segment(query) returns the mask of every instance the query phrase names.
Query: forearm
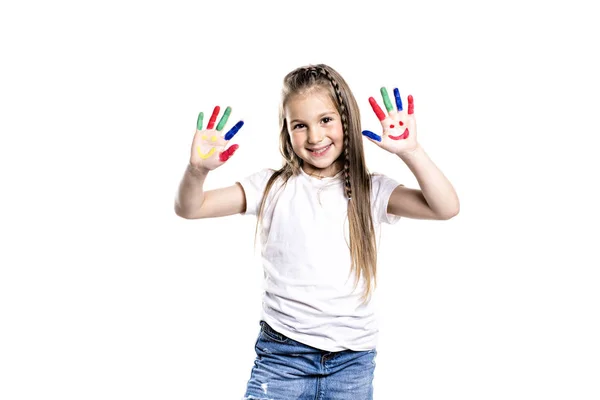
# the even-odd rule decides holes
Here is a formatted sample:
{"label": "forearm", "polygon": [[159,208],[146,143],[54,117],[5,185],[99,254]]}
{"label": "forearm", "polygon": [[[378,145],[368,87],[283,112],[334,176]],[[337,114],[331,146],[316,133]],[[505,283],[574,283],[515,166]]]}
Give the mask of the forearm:
{"label": "forearm", "polygon": [[176,214],[184,218],[191,218],[194,212],[198,211],[202,205],[204,200],[204,194],[203,185],[209,171],[204,168],[195,168],[190,165],[188,165],[179,186],[178,192],[175,201],[175,210]]}
{"label": "forearm", "polygon": [[433,162],[420,145],[417,148],[409,153],[400,155],[399,156],[409,168],[416,178],[424,197],[432,211],[437,215],[443,218],[450,218],[459,213],[459,202],[458,197],[452,185],[442,172]]}

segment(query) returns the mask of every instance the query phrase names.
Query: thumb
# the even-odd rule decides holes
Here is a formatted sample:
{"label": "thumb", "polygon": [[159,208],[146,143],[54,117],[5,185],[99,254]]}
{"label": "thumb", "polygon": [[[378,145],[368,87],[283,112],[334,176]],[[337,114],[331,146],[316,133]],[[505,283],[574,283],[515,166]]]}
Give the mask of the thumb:
{"label": "thumb", "polygon": [[381,142],[382,139],[380,135],[375,134],[375,133],[368,130],[363,130],[362,133],[365,136],[377,142]]}
{"label": "thumb", "polygon": [[219,157],[220,161],[224,162],[228,160],[235,152],[239,147],[239,145],[238,144],[234,144],[219,154]]}

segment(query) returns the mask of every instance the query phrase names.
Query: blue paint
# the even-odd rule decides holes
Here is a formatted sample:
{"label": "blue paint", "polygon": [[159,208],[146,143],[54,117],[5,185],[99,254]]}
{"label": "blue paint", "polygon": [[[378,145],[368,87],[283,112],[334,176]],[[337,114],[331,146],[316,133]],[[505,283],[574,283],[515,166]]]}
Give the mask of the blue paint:
{"label": "blue paint", "polygon": [[394,93],[396,104],[399,112],[403,110],[402,102],[398,88],[395,88],[394,91]]}
{"label": "blue paint", "polygon": [[242,121],[240,121],[237,123],[225,134],[224,139],[226,140],[230,140],[240,129],[243,126],[244,122]]}
{"label": "blue paint", "polygon": [[381,142],[381,136],[378,135],[370,131],[366,130],[365,130],[361,132],[363,135],[368,137],[379,142]]}

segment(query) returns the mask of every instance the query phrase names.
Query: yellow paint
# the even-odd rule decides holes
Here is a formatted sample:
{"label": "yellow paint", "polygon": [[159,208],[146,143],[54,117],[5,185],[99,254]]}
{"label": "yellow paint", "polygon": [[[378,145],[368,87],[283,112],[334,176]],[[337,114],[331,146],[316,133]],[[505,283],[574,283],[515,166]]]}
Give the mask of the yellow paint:
{"label": "yellow paint", "polygon": [[207,135],[205,134],[203,134],[201,138],[204,140],[208,139],[207,138]]}
{"label": "yellow paint", "polygon": [[204,154],[201,152],[200,147],[201,146],[197,146],[197,151],[199,155],[202,159],[206,159],[212,156],[214,153],[216,149],[214,146],[208,153]]}
{"label": "yellow paint", "polygon": [[211,139],[213,142],[217,141],[217,139],[218,139],[216,135],[213,135]]}

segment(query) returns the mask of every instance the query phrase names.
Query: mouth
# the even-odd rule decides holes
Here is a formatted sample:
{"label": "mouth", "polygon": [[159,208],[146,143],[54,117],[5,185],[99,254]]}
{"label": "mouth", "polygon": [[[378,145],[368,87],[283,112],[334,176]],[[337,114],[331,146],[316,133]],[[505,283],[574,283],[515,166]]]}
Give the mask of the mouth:
{"label": "mouth", "polygon": [[407,127],[402,135],[396,136],[388,135],[389,138],[395,140],[402,140],[408,138],[409,134],[409,131]]}
{"label": "mouth", "polygon": [[318,157],[323,155],[329,150],[333,143],[330,144],[326,146],[314,149],[306,149],[309,150],[312,154],[313,156]]}
{"label": "mouth", "polygon": [[200,149],[200,146],[197,146],[197,151],[199,155],[202,159],[206,159],[212,156],[215,151],[215,147],[214,147],[207,153],[202,153]]}

